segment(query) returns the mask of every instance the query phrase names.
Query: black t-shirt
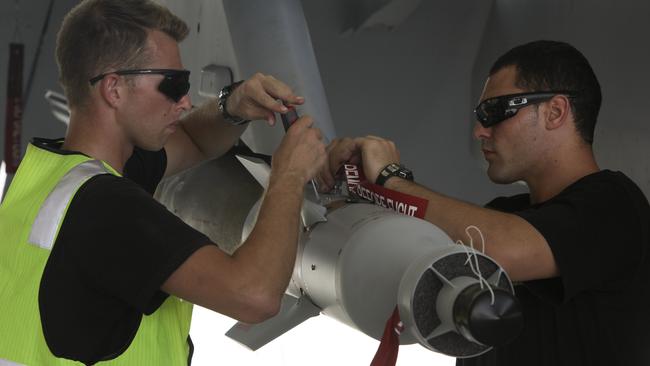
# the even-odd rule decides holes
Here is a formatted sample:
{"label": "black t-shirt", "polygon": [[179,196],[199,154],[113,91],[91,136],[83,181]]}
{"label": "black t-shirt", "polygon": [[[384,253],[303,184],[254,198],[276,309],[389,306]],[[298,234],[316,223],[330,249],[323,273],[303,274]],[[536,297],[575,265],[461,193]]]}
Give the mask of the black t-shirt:
{"label": "black t-shirt", "polygon": [[[211,243],[207,237],[188,226],[154,199],[152,195],[166,168],[166,156],[164,151],[150,152],[135,148],[133,155],[126,164],[123,178],[107,174],[95,176],[87,181],[78,191],[71,202],[42,276],[39,296],[40,314],[46,340],[52,352],[57,356],[81,361],[88,364],[116,357],[127,349],[136,334],[143,314],[152,314],[169,295],[159,289],[167,278],[197,249]],[[71,154],[57,149],[57,144],[41,140],[39,145],[55,152]]]}
{"label": "black t-shirt", "polygon": [[514,213],[525,219],[541,233],[549,244],[561,273],[560,277],[516,284],[515,290],[523,308],[524,329],[521,335],[509,345],[494,349],[480,357],[456,360],[459,366],[488,365],[506,366],[510,365],[587,366],[597,365],[618,366],[650,366],[650,264],[648,258],[650,246],[650,210],[647,199],[635,184],[622,173],[605,170],[587,176],[572,184],[555,197],[541,204],[530,205],[528,194],[492,200],[487,206],[494,209]]}

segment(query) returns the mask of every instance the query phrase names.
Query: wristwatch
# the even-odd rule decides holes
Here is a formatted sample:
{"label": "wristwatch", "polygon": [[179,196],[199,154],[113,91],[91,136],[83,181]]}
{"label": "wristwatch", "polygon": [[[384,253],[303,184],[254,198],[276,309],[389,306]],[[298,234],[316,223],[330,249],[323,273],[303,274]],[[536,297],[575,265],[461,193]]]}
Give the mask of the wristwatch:
{"label": "wristwatch", "polygon": [[392,163],[384,167],[376,179],[375,184],[383,186],[388,179],[389,178],[395,176],[406,180],[413,181],[414,177],[412,171],[401,165],[396,163]]}
{"label": "wristwatch", "polygon": [[225,121],[233,125],[241,125],[250,122],[249,120],[229,114],[226,108],[227,100],[232,93],[243,81],[242,80],[226,86],[219,92],[218,99],[218,108],[224,120]]}

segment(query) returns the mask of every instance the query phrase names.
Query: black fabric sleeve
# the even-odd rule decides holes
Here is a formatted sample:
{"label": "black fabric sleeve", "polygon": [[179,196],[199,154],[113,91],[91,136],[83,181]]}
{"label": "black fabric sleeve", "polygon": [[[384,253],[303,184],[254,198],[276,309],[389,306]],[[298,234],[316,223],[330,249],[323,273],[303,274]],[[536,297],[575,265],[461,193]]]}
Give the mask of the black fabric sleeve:
{"label": "black fabric sleeve", "polygon": [[[563,288],[563,296],[558,299],[548,299],[554,302],[567,301],[580,292],[585,290],[600,291],[619,290],[626,286],[626,282],[636,274],[647,249],[647,236],[640,230],[648,224],[641,223],[636,201],[645,197],[630,193],[625,185],[610,179],[600,179],[571,187],[547,203],[540,206],[527,209],[516,213],[535,227],[548,242],[560,271]],[[531,282],[532,287],[534,291],[535,282]]]}
{"label": "black fabric sleeve", "polygon": [[129,180],[109,175],[101,175],[93,178],[82,187],[71,204],[70,213],[66,218],[70,227],[65,228],[65,239],[66,251],[71,255],[90,285],[122,300],[145,314],[150,314],[160,306],[166,297],[159,289],[166,279],[198,248],[211,243],[206,236],[190,227],[155,200],[139,186]]}
{"label": "black fabric sleeve", "polygon": [[141,149],[136,147],[133,152],[132,156],[126,161],[124,168],[124,177],[128,178],[142,186],[146,191],[153,195],[156,189],[158,184],[163,177],[167,166],[167,158],[165,148],[154,152]]}

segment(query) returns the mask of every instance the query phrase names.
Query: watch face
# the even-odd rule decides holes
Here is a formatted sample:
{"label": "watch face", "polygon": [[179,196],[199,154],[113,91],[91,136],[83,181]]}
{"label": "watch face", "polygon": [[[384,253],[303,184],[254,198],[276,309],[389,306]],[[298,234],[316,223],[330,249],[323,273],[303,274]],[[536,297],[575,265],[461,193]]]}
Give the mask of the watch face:
{"label": "watch face", "polygon": [[413,176],[412,171],[396,163],[392,163],[383,168],[376,180],[376,184],[382,186],[386,180],[392,176],[395,176],[406,180],[413,181]]}

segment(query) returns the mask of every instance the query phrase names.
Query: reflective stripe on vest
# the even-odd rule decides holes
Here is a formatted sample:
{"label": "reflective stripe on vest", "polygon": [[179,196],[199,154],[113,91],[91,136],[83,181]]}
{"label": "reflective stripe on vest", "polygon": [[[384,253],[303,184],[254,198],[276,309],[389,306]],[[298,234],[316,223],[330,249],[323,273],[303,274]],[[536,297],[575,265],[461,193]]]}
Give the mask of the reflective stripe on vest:
{"label": "reflective stripe on vest", "polygon": [[3,359],[0,358],[0,366],[24,366],[24,365],[10,361]]}
{"label": "reflective stripe on vest", "polygon": [[39,211],[32,227],[29,237],[29,242],[42,248],[51,250],[55,241],[61,221],[63,218],[67,207],[73,196],[82,184],[95,175],[109,173],[100,160],[90,160],[76,166],[65,175],[47,197]]}

